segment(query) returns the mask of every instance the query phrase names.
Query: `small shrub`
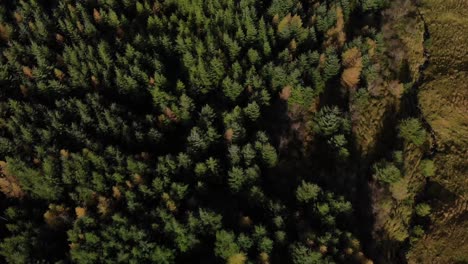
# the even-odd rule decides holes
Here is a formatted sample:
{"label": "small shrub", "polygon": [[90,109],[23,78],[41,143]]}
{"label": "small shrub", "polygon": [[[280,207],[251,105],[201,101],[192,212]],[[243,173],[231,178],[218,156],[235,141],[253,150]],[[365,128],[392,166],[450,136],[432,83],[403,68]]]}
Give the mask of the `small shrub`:
{"label": "small shrub", "polygon": [[415,210],[416,214],[421,217],[424,217],[429,215],[431,211],[431,207],[427,204],[423,203],[416,205]]}

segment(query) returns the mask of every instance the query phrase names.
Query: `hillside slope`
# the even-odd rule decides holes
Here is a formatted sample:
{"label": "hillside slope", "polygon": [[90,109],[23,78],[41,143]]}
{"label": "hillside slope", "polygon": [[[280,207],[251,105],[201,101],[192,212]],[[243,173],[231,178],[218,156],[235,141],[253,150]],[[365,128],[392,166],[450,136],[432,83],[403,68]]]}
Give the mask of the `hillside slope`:
{"label": "hillside slope", "polygon": [[468,11],[468,2],[461,0],[424,0],[420,8],[421,12],[426,22],[429,33],[429,38],[426,42],[426,47],[429,54],[429,67],[424,71],[425,79],[418,96],[422,113],[434,131],[438,146],[433,158],[437,169],[434,177],[430,179],[423,199],[430,201],[433,209],[430,229],[425,236],[414,245],[408,256],[409,263],[466,263],[468,248],[467,240],[468,234],[466,225],[468,204],[467,199],[468,138],[468,118],[466,111],[468,104],[468,50],[466,46],[468,42],[468,19],[465,15]]}

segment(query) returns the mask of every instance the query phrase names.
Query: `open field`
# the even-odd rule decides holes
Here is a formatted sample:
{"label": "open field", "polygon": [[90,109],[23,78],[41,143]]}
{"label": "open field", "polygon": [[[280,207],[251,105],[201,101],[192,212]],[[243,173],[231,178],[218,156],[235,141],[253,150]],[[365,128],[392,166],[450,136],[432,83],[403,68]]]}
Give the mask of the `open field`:
{"label": "open field", "polygon": [[468,135],[468,38],[468,1],[460,0],[423,0],[420,9],[426,22],[430,37],[426,44],[430,62],[429,66],[425,71],[425,80],[418,95],[420,104],[423,114],[435,133],[438,145],[437,151],[434,158],[437,169],[436,175],[431,179],[428,185],[427,195],[433,205],[432,224],[430,229],[427,233],[412,249],[408,255],[409,263],[466,263],[468,259],[466,252],[468,252],[467,244],[468,234],[466,227],[468,207],[467,199]]}

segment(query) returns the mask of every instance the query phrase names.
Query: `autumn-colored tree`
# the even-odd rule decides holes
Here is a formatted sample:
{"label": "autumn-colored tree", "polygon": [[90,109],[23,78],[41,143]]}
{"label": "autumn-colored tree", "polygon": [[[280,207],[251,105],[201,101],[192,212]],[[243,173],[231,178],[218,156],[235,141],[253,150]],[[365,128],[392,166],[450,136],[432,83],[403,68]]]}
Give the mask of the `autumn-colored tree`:
{"label": "autumn-colored tree", "polygon": [[238,253],[234,255],[229,257],[227,261],[228,264],[244,264],[247,259],[244,253]]}
{"label": "autumn-colored tree", "polygon": [[345,25],[343,11],[341,7],[337,7],[336,10],[336,23],[335,27],[331,28],[326,33],[327,40],[323,43],[325,47],[329,47],[333,45],[339,48],[343,47],[346,41],[346,35],[344,31],[344,27]]}
{"label": "autumn-colored tree", "polygon": [[3,161],[0,161],[0,191],[8,197],[21,198],[25,195],[25,194],[21,188],[20,184],[17,178],[12,175],[8,174],[7,163]]}
{"label": "autumn-colored tree", "polygon": [[75,213],[78,219],[79,218],[86,216],[86,208],[80,207],[76,207],[75,209]]}
{"label": "autumn-colored tree", "polygon": [[70,222],[70,217],[68,208],[67,208],[62,205],[50,204],[48,209],[44,214],[44,221],[52,228],[53,228],[57,229],[62,227],[66,224]]}
{"label": "autumn-colored tree", "polygon": [[363,65],[362,66],[362,61],[361,52],[355,47],[345,51],[342,55],[342,63],[345,68],[343,72],[341,77],[341,81],[342,85],[348,88],[356,88],[357,84],[359,83]]}

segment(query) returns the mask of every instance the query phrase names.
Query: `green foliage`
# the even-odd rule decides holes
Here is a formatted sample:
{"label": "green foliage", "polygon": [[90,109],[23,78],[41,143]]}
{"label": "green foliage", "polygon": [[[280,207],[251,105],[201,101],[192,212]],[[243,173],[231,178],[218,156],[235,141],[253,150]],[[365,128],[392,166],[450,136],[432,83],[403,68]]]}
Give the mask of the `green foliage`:
{"label": "green foliage", "polygon": [[328,144],[338,151],[338,156],[342,158],[343,159],[348,157],[349,155],[349,151],[346,149],[347,141],[345,137],[345,135],[341,134],[334,136],[327,141]]}
{"label": "green foliage", "polygon": [[316,264],[321,263],[321,254],[318,252],[312,252],[306,247],[300,244],[296,244],[291,246],[291,254],[292,260],[294,264]]}
{"label": "green foliage", "polygon": [[261,157],[266,166],[270,168],[274,167],[277,164],[278,158],[275,148],[269,144],[264,144],[260,147]]}
{"label": "green foliage", "polygon": [[395,151],[393,154],[393,160],[394,160],[396,164],[401,165],[402,165],[404,160],[403,161],[404,156],[403,158],[403,152],[401,151]]}
{"label": "green foliage", "polygon": [[298,86],[293,88],[292,87],[291,96],[288,100],[288,104],[291,106],[295,106],[298,105],[304,108],[309,108],[314,101],[315,96],[316,98],[316,91],[315,91],[309,87],[306,87]]}
{"label": "green foliage", "polygon": [[244,113],[248,119],[249,119],[252,121],[256,121],[260,116],[260,108],[256,102],[252,102],[254,103],[249,103],[244,109]]}
{"label": "green foliage", "polygon": [[167,264],[174,263],[174,254],[173,250],[172,250],[162,247],[157,246],[154,250],[150,257],[151,261],[163,264]]}
{"label": "green foliage", "polygon": [[419,226],[415,226],[412,231],[412,235],[417,238],[419,238],[423,236],[425,232],[423,228],[422,227],[418,225]]}
{"label": "green foliage", "polygon": [[399,180],[400,180],[402,176],[400,171],[394,164],[386,162],[380,162],[382,163],[378,163],[373,166],[374,174],[374,178],[381,182],[391,184],[395,183]]}
{"label": "green foliage", "polygon": [[190,228],[190,229],[200,233],[205,234],[215,235],[217,231],[219,231],[222,227],[222,216],[213,212],[207,210],[201,209],[199,209],[198,214],[198,218],[194,216],[193,216],[191,225],[189,222]]}
{"label": "green foliage", "polygon": [[286,1],[280,0],[273,0],[271,5],[268,10],[269,15],[273,17],[273,16],[278,15],[279,17],[283,17],[284,16],[289,12],[290,12],[294,4],[294,1],[290,0],[284,0]]}
{"label": "green foliage", "polygon": [[238,236],[237,241],[238,246],[239,244],[240,249],[246,252],[253,246],[253,242],[251,238],[243,233],[242,233]]}
{"label": "green foliage", "polygon": [[29,258],[29,251],[32,250],[28,247],[24,247],[24,245],[31,245],[27,241],[31,238],[26,235],[19,235],[7,238],[0,244],[2,249],[0,251],[3,256],[6,256],[5,260],[9,263],[18,263],[18,264],[27,262]]}
{"label": "green foliage", "polygon": [[246,179],[247,180],[242,169],[237,167],[234,167],[228,174],[228,179],[229,187],[235,192],[236,192],[240,191],[245,183]]}
{"label": "green foliage", "polygon": [[408,142],[410,142],[418,146],[422,145],[426,142],[427,138],[427,133],[422,126],[419,120],[414,118],[410,118],[410,119],[403,120],[399,127],[399,136]]}
{"label": "green foliage", "polygon": [[420,169],[422,173],[425,177],[431,177],[435,175],[435,172],[436,168],[434,162],[431,160],[424,159],[426,160],[422,160],[420,164]]}
{"label": "green foliage", "polygon": [[373,11],[377,10],[381,8],[385,5],[387,1],[385,0],[361,0],[361,6],[364,12],[365,11]]}
{"label": "green foliage", "polygon": [[214,252],[216,256],[226,260],[230,257],[238,253],[239,253],[240,249],[238,245],[235,242],[235,237],[233,233],[222,230],[216,233],[216,239]]}
{"label": "green foliage", "polygon": [[296,199],[300,202],[307,203],[316,199],[318,195],[321,190],[320,187],[315,184],[309,183],[304,181],[303,180],[301,184],[296,191]]}
{"label": "green foliage", "polygon": [[275,237],[275,242],[279,244],[280,245],[284,244],[286,241],[287,237],[286,232],[279,230],[281,231],[276,231],[274,235]]}
{"label": "green foliage", "polygon": [[271,239],[267,238],[262,238],[259,242],[258,246],[258,250],[261,252],[270,253],[272,251],[273,247],[273,241]]}
{"label": "green foliage", "polygon": [[244,88],[238,83],[230,78],[228,77],[227,77],[223,80],[222,84],[224,93],[226,97],[232,101],[235,101],[240,95]]}
{"label": "green foliage", "polygon": [[31,191],[35,198],[39,199],[52,200],[56,200],[60,198],[62,188],[58,184],[58,180],[56,175],[54,166],[56,166],[52,160],[48,157],[43,163],[43,167],[42,171],[34,170],[33,168],[29,168],[25,163],[19,160],[7,158],[7,162],[8,166],[8,171],[12,174],[17,176],[22,186],[27,190]]}
{"label": "green foliage", "polygon": [[314,118],[314,131],[320,135],[326,136],[330,136],[341,131],[345,132],[349,131],[350,127],[349,121],[344,117],[340,110],[336,106],[332,107],[325,106],[318,112]]}
{"label": "green foliage", "polygon": [[320,136],[326,139],[327,144],[330,148],[330,149],[339,160],[344,160],[349,157],[348,145],[348,141],[346,136],[351,130],[349,118],[342,113],[336,106],[331,107],[325,106],[320,111],[315,114],[313,121],[313,130]]}
{"label": "green foliage", "polygon": [[335,51],[330,49],[329,51],[328,49],[325,55],[325,63],[323,68],[324,80],[326,81],[334,77],[339,73],[341,65],[340,66],[340,61]]}
{"label": "green foliage", "polygon": [[[0,8],[0,161],[0,189],[2,193],[1,214],[0,259],[9,263],[166,263],[198,261],[206,263],[225,262],[233,263],[274,262],[315,263],[322,257],[309,246],[308,241],[330,245],[325,262],[339,262],[346,242],[340,234],[355,229],[342,224],[355,221],[351,204],[342,198],[344,182],[348,181],[341,171],[349,157],[350,121],[347,114],[334,107],[324,107],[312,118],[315,135],[297,122],[310,121],[317,103],[326,105],[341,68],[338,54],[344,48],[328,41],[327,32],[339,22],[336,8],[341,5],[345,13],[344,28],[356,37],[373,38],[366,19],[356,28],[348,22],[355,13],[356,1],[276,1],[228,0],[200,1],[179,0],[153,1],[144,0],[53,1],[6,1]],[[321,161],[336,162],[327,156],[310,162],[317,171],[310,172],[324,187],[304,181],[297,186],[302,177],[296,175],[305,159],[295,158],[310,151],[314,158],[322,150],[343,160],[332,173]],[[331,191],[329,180],[321,180],[328,173],[336,177],[337,186]],[[285,246],[295,245],[292,256],[284,254]],[[299,150],[306,140],[315,137],[305,151]],[[367,12],[376,15],[381,11],[371,5]]]}
{"label": "green foliage", "polygon": [[415,210],[416,214],[421,217],[424,217],[429,215],[431,211],[431,207],[427,204],[423,203],[416,205]]}

